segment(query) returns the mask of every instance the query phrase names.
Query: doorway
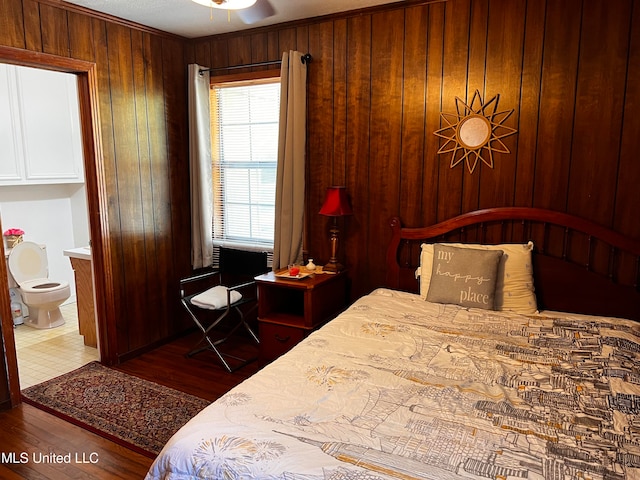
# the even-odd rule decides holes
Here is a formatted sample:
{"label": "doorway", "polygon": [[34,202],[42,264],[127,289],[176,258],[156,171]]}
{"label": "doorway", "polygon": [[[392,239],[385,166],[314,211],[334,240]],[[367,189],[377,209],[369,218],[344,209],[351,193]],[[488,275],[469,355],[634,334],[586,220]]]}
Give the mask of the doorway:
{"label": "doorway", "polygon": [[[109,239],[106,233],[106,207],[107,203],[104,192],[99,123],[97,108],[97,81],[94,63],[46,54],[5,47],[0,47],[0,62],[66,72],[77,75],[79,97],[83,155],[84,159],[86,192],[89,218],[90,237],[92,241],[92,271],[100,273],[94,276],[95,288],[95,306],[101,361],[108,365],[115,363],[109,340],[109,325],[114,323],[109,320],[115,318],[112,301],[106,301],[113,298],[113,285],[107,281],[111,276],[111,266],[108,253],[110,250]],[[9,293],[5,288],[0,296],[0,311],[2,315],[2,332],[7,376],[4,380],[8,386],[12,407],[21,402],[15,339],[13,332],[13,320],[11,316]],[[2,253],[0,257],[0,282],[8,283],[4,246],[0,246]]]}
{"label": "doorway", "polygon": [[[0,98],[9,108],[0,110],[0,132],[5,156],[1,164],[0,213],[5,231],[21,232],[20,239],[38,244],[46,262],[48,277],[55,282],[67,283],[70,287],[61,298],[62,325],[58,319],[53,329],[39,324],[35,310],[25,305],[23,295],[14,281],[9,263],[9,284],[21,389],[40,383],[99,359],[96,341],[94,308],[79,310],[82,305],[93,305],[90,250],[90,246],[89,224],[82,144],[77,76],[71,73],[0,63]],[[5,247],[9,253],[13,245],[6,241]]]}

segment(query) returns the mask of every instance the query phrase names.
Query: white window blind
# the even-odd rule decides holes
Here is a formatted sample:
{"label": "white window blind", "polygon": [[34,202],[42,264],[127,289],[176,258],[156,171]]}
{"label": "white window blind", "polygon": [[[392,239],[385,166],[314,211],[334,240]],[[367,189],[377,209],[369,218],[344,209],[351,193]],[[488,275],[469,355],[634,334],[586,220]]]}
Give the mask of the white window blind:
{"label": "white window blind", "polygon": [[226,83],[212,86],[211,98],[214,216],[213,220],[214,244],[241,248],[265,250],[273,248],[275,204],[275,195],[280,89],[279,77],[258,82],[242,83]]}

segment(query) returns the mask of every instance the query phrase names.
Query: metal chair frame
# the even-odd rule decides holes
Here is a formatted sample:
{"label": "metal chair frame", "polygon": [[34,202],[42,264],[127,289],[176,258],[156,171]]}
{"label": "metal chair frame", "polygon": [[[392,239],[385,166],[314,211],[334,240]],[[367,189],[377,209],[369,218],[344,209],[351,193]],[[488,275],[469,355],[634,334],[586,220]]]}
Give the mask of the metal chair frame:
{"label": "metal chair frame", "polygon": [[[186,355],[190,357],[205,350],[212,350],[221,361],[226,370],[230,373],[257,359],[257,356],[246,359],[222,351],[217,347],[225,342],[242,326],[246,329],[256,344],[260,344],[259,339],[245,319],[249,313],[257,309],[257,298],[248,298],[244,296],[236,302],[231,303],[231,293],[255,285],[254,280],[237,285],[227,287],[227,305],[219,309],[205,309],[191,303],[191,299],[201,292],[190,295],[185,295],[185,285],[198,281],[202,281],[219,275],[219,286],[221,279],[221,271],[214,271],[180,279],[180,290],[181,302],[194,322],[202,333],[201,337]],[[217,326],[235,310],[239,317],[239,321],[223,337],[216,339],[211,338],[211,332]],[[207,325],[197,317],[197,311],[216,312],[221,312],[220,316]],[[226,361],[225,356],[241,363],[233,367]],[[251,302],[256,302],[245,312],[241,307]],[[201,346],[202,342],[206,344]]]}

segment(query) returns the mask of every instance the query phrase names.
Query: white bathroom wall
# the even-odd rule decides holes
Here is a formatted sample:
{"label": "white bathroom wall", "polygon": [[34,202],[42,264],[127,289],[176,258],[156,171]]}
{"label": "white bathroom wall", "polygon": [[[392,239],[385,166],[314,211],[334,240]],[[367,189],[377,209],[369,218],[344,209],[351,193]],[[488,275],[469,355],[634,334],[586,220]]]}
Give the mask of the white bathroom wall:
{"label": "white bathroom wall", "polygon": [[89,245],[89,231],[85,187],[80,184],[56,184],[50,185],[4,186],[0,187],[0,215],[3,231],[12,228],[19,228],[25,231],[24,239],[46,245],[49,267],[49,277],[53,280],[69,281],[72,295],[67,303],[75,301],[75,281],[69,258],[63,255],[64,250]]}

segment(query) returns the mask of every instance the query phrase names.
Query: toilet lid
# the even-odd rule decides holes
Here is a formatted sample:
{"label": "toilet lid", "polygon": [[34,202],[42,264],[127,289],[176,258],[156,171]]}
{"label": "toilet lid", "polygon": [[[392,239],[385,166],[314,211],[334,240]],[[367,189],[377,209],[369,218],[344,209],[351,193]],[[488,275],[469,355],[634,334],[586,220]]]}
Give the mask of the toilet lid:
{"label": "toilet lid", "polygon": [[15,280],[19,284],[31,279],[42,278],[48,277],[46,253],[41,246],[33,242],[21,242],[13,248],[9,256],[9,269]]}

